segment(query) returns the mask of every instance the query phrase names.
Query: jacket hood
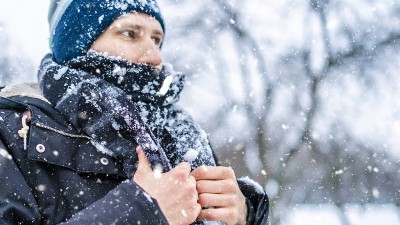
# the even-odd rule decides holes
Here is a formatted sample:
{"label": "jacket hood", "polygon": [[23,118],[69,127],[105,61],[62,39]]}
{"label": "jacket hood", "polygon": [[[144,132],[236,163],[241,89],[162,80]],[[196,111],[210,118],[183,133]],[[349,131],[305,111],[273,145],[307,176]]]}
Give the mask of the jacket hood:
{"label": "jacket hood", "polygon": [[5,88],[0,91],[0,97],[2,97],[6,98],[19,96],[24,97],[28,97],[38,99],[46,102],[50,104],[50,103],[43,95],[41,91],[38,83],[22,83],[18,84],[14,84],[6,86]]}

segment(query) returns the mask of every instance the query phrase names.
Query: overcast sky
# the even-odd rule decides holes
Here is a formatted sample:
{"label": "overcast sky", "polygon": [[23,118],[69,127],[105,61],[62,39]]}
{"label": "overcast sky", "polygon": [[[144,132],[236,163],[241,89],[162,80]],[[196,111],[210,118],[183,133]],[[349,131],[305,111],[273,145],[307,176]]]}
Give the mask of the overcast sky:
{"label": "overcast sky", "polygon": [[3,31],[12,38],[12,43],[16,49],[20,49],[21,53],[32,59],[35,65],[38,64],[43,55],[48,52],[48,33],[47,12],[49,0],[0,0],[0,23],[4,23],[2,27]]}

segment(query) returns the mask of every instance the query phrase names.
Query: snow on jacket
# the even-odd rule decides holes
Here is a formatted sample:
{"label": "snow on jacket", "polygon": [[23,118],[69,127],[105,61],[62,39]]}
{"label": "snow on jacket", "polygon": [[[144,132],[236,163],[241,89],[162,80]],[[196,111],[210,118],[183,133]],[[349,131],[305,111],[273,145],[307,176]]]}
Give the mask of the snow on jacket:
{"label": "snow on jacket", "polygon": [[[36,84],[31,84],[8,89],[0,94],[0,224],[92,224],[96,223],[103,224],[168,224],[155,199],[151,198],[140,186],[128,179],[123,170],[123,164],[119,158],[102,153],[91,142],[89,137],[80,133],[66,121],[64,117],[45,99],[41,95]],[[268,214],[268,198],[262,189],[247,179],[238,179],[238,185],[245,196],[248,209],[248,214],[247,224],[267,224]],[[27,124],[23,124],[23,117]],[[24,138],[24,131],[28,135]]]}

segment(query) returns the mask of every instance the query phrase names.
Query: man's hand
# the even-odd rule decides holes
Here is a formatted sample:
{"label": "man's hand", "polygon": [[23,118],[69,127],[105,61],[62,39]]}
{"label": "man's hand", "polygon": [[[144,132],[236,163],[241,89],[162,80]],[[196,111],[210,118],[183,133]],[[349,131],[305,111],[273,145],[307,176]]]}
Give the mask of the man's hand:
{"label": "man's hand", "polygon": [[203,209],[201,211],[197,220],[220,221],[225,223],[228,225],[242,225],[246,224],[247,212],[247,207],[244,196],[240,190],[236,180],[235,173],[231,168],[225,167],[219,167],[201,166],[193,171],[191,174],[197,180],[197,191],[199,195],[199,202]]}
{"label": "man's hand", "polygon": [[151,167],[144,153],[139,146],[136,150],[139,158],[139,162],[137,170],[134,176],[133,180],[147,192],[152,198],[156,199],[161,210],[171,225],[186,225],[194,222],[198,216],[201,210],[201,205],[197,202],[198,198],[198,194],[196,190],[196,182],[193,176],[190,176],[191,169],[189,164],[185,162],[178,165],[167,173],[159,173],[152,171]]}

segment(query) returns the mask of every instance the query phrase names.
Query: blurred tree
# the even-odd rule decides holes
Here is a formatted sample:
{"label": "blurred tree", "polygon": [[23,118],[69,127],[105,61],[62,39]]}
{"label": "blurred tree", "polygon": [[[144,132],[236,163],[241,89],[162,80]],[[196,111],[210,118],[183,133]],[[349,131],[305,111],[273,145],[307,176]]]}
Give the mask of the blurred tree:
{"label": "blurred tree", "polygon": [[[365,0],[349,1],[318,0],[300,1],[291,0],[281,1],[251,1],[216,0],[199,2],[179,1],[168,3],[166,17],[174,25],[166,36],[171,40],[164,51],[168,59],[191,75],[189,81],[190,97],[185,101],[210,133],[210,138],[215,145],[223,163],[239,169],[238,174],[243,175],[250,172],[258,181],[264,184],[271,198],[271,225],[281,224],[289,205],[300,203],[331,203],[336,205],[344,212],[346,203],[394,203],[399,205],[400,162],[398,156],[393,155],[396,146],[388,146],[389,135],[378,133],[379,118],[369,118],[376,115],[371,113],[382,101],[386,89],[391,90],[390,94],[398,94],[400,51],[400,3],[388,0],[376,2]],[[400,106],[392,103],[388,106],[396,108],[390,118],[397,119]],[[340,216],[343,224],[350,224],[343,212]]]}
{"label": "blurred tree", "polygon": [[31,62],[27,58],[23,56],[22,52],[16,48],[9,35],[6,31],[5,26],[0,22],[0,47],[1,51],[0,58],[0,87],[3,87],[12,82],[19,82],[27,77],[32,77],[32,74],[34,74],[34,70]]}
{"label": "blurred tree", "polygon": [[[11,77],[8,73],[8,66],[10,63],[8,58],[6,54],[5,53],[1,53],[3,54],[0,54],[0,86],[4,86],[5,84],[10,82],[11,78]],[[5,35],[4,29],[2,25],[2,23],[0,23],[0,46],[2,49],[8,47],[9,45],[8,40]]]}

